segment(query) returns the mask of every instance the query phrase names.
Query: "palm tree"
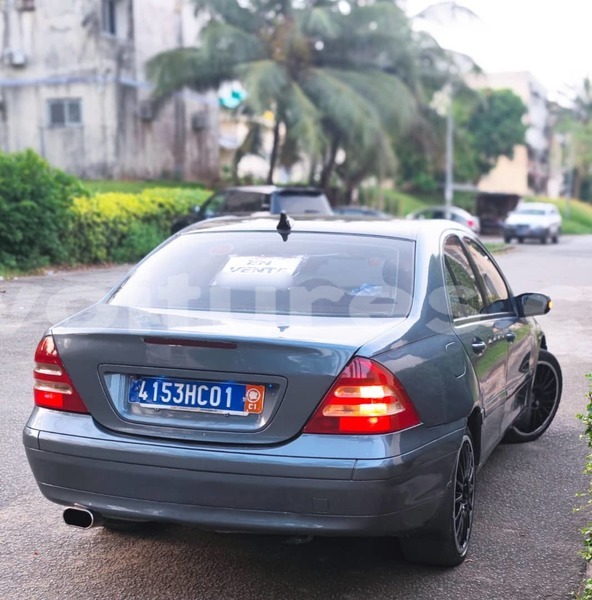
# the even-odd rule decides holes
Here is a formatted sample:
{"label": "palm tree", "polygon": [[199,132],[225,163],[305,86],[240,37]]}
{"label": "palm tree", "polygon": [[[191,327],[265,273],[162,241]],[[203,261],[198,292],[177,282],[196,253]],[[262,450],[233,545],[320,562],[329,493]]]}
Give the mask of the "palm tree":
{"label": "palm tree", "polygon": [[414,34],[405,15],[394,2],[384,0],[339,2],[335,0],[194,0],[197,14],[207,19],[197,46],[171,50],[158,55],[149,62],[148,75],[155,85],[155,96],[162,101],[186,87],[199,91],[216,89],[224,82],[240,81],[246,90],[249,109],[258,115],[270,110],[275,116],[268,180],[272,182],[274,169],[281,158],[305,153],[320,167],[316,176],[326,186],[334,171],[338,150],[370,157],[368,167],[384,174],[396,164],[391,135],[405,130],[417,115],[417,102],[422,98],[420,54],[414,46]]}

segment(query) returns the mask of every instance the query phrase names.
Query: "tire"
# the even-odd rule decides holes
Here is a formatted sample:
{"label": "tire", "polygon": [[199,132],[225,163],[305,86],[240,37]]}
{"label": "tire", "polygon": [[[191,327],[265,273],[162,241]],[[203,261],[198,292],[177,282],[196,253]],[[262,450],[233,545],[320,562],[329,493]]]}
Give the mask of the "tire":
{"label": "tire", "polygon": [[552,236],[552,242],[553,244],[557,244],[559,241],[559,231],[556,231]]}
{"label": "tire", "polygon": [[512,239],[510,236],[504,236],[504,241],[506,244],[511,243]]}
{"label": "tire", "polygon": [[560,403],[562,391],[562,374],[560,366],[556,358],[549,351],[541,350],[540,352],[529,401],[529,406],[525,409],[505,435],[503,441],[510,443],[523,443],[536,440],[546,431],[551,424],[557,412]]}
{"label": "tire", "polygon": [[418,564],[445,567],[453,567],[462,563],[466,558],[473,526],[476,474],[475,456],[472,439],[469,432],[465,432],[457,456],[453,473],[452,483],[446,491],[443,503],[433,522],[428,527],[429,533],[400,539],[401,550],[405,558],[410,562]]}
{"label": "tire", "polygon": [[522,237],[518,237],[517,239],[520,244],[524,243],[524,238]]}
{"label": "tire", "polygon": [[541,244],[547,244],[549,236],[549,232],[547,231],[541,236],[540,241]]}

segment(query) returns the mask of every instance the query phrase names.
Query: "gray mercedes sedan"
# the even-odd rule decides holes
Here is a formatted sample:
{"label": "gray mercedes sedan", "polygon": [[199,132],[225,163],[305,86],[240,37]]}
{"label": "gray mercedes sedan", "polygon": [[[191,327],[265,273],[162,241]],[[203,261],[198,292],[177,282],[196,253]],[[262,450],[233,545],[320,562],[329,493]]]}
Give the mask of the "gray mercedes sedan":
{"label": "gray mercedes sedan", "polygon": [[548,312],[551,299],[537,292],[515,296],[494,260],[470,230],[447,221],[350,221],[334,217],[293,221],[284,214],[279,217],[206,221],[178,232],[137,265],[101,302],[49,329],[35,351],[34,410],[24,430],[25,451],[42,494],[65,507],[64,520],[72,526],[120,528],[128,524],[156,521],[182,523],[212,530],[324,536],[397,536],[407,560],[451,567],[465,560],[473,527],[476,472],[500,441],[527,442],[540,436],[550,424],[560,404],[562,373],[535,318]]}

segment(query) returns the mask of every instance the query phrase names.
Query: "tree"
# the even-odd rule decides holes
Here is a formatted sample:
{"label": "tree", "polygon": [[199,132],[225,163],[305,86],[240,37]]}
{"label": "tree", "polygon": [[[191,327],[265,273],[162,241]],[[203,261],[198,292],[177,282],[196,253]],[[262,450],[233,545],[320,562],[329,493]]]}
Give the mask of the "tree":
{"label": "tree", "polygon": [[373,0],[194,0],[197,14],[206,21],[198,46],[172,50],[156,56],[149,62],[148,73],[156,88],[156,96],[161,102],[185,87],[200,91],[218,88],[223,82],[240,81],[246,90],[249,110],[258,115],[270,110],[275,117],[268,181],[272,182],[274,170],[279,160],[287,161],[304,152],[318,167],[312,177],[326,186],[331,181],[340,149],[347,155],[364,156],[365,168],[376,173],[386,173],[394,169],[396,162],[392,141],[393,134],[404,131],[416,117],[418,104],[422,99],[422,71],[421,54],[414,45],[414,34],[405,15],[392,1]]}
{"label": "tree", "polygon": [[480,101],[470,116],[467,126],[472,138],[472,146],[476,155],[477,164],[481,175],[488,173],[495,165],[500,156],[505,156],[511,159],[514,153],[514,146],[525,143],[526,126],[523,122],[523,118],[527,111],[525,104],[518,96],[508,89],[496,90],[486,89],[481,92]]}
{"label": "tree", "polygon": [[556,106],[557,130],[564,136],[567,156],[563,159],[567,162],[566,167],[573,177],[573,190],[568,190],[577,198],[592,200],[592,81],[586,77],[569,100],[569,106]]}

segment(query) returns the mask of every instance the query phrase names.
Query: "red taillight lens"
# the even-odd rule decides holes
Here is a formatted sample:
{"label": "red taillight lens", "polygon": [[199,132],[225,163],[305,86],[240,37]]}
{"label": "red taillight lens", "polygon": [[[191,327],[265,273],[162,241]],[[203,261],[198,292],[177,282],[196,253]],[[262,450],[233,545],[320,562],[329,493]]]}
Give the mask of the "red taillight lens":
{"label": "red taillight lens", "polygon": [[417,425],[421,422],[410,399],[401,384],[392,373],[379,364],[369,359],[357,357],[347,365],[321,403],[304,429],[304,433],[347,434],[379,434],[397,432]]}
{"label": "red taillight lens", "polygon": [[75,388],[62,363],[52,336],[47,336],[42,339],[38,346],[35,354],[34,385],[34,401],[37,406],[58,410],[81,413],[88,413],[88,410]]}

